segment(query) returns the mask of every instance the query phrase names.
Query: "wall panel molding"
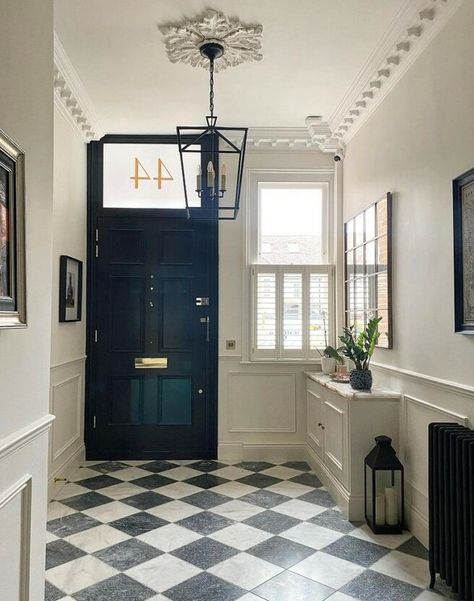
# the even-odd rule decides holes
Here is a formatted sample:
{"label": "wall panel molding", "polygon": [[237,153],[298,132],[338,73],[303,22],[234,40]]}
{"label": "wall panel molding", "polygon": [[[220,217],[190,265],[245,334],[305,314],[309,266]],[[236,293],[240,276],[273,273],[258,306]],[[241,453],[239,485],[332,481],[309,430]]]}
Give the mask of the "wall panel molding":
{"label": "wall panel molding", "polygon": [[58,440],[58,427],[63,424],[60,419],[53,425],[51,438],[52,458],[54,462],[68,449],[80,439],[81,433],[82,404],[83,379],[82,374],[76,374],[51,385],[51,410],[55,416],[60,412],[59,403],[66,404],[66,399],[59,400],[59,395],[62,390],[70,387],[74,387],[75,392],[68,400],[72,405],[72,409],[67,412],[70,418],[74,415],[74,421],[72,424],[72,435],[59,447],[57,446]]}
{"label": "wall panel molding", "polygon": [[474,387],[448,380],[441,379],[433,376],[389,365],[376,362],[371,362],[371,366],[377,370],[384,372],[414,381],[420,384],[427,385],[451,394],[466,397],[470,399],[474,399]]}
{"label": "wall panel molding", "polygon": [[296,379],[294,373],[229,372],[227,385],[228,389],[227,393],[229,414],[229,432],[248,432],[275,433],[296,432]]}
{"label": "wall panel molding", "polygon": [[70,365],[77,363],[82,363],[86,361],[87,357],[85,354],[84,356],[82,356],[66,360],[66,361],[56,363],[49,368],[52,370],[56,370],[64,367]]}
{"label": "wall panel molding", "polygon": [[[467,416],[433,404],[410,395],[404,395],[403,413],[401,417],[401,428],[403,436],[403,458],[407,468],[406,481],[406,501],[408,521],[413,533],[426,544],[428,537],[428,481],[427,477],[428,455],[428,423],[437,421],[459,423],[467,426],[468,422]],[[410,447],[406,444],[410,440]]]}
{"label": "wall panel molding", "polygon": [[[31,559],[30,546],[31,548],[31,533],[32,496],[31,492],[32,486],[32,476],[26,473],[17,483],[0,495],[0,512],[10,503],[19,496],[21,497],[20,522],[20,541],[18,541],[20,552],[19,596],[19,601],[29,601],[30,595],[30,581]],[[9,545],[14,546],[17,541],[8,541]]]}
{"label": "wall panel molding", "polygon": [[0,441],[0,460],[4,459],[8,456],[16,452],[49,430],[55,418],[54,415],[46,414],[46,415],[30,424],[24,428],[15,432],[9,436]]}

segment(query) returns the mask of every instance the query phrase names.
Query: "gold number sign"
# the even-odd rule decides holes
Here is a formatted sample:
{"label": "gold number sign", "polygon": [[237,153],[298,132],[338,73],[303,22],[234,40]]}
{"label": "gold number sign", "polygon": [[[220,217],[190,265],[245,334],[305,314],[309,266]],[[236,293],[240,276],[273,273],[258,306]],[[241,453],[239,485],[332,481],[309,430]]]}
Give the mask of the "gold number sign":
{"label": "gold number sign", "polygon": [[[173,181],[174,179],[164,162],[160,159],[157,160],[157,176],[152,178],[137,157],[135,157],[134,162],[134,174],[130,178],[134,183],[134,188],[138,189],[141,180],[149,181],[153,180],[157,180],[157,189],[162,190],[162,181]],[[163,173],[164,171],[168,176],[167,178]]]}

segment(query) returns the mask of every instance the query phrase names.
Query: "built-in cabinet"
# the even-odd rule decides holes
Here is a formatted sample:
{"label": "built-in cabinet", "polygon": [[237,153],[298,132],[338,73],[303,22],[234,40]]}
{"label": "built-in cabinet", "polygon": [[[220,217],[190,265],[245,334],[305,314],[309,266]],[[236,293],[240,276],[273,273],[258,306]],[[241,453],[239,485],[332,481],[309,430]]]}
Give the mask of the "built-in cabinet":
{"label": "built-in cabinet", "polygon": [[310,460],[314,469],[349,519],[360,520],[364,518],[363,496],[364,492],[364,458],[375,444],[374,438],[381,433],[392,437],[394,448],[398,447],[400,394],[380,388],[374,387],[371,392],[357,392],[351,389],[350,384],[338,384],[331,381],[329,377],[321,374],[308,372],[306,376],[307,416],[307,440]]}

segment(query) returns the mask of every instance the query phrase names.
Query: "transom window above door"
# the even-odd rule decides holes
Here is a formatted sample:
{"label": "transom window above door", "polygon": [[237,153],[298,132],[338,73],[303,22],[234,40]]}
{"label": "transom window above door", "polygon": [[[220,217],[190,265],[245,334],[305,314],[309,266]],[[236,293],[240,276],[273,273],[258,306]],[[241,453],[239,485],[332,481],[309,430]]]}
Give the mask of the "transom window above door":
{"label": "transom window above door", "polygon": [[247,225],[250,244],[248,249],[251,295],[250,360],[310,360],[319,357],[318,349],[323,349],[334,341],[334,270],[331,264],[330,239],[331,189],[328,182],[306,181],[258,181],[255,187],[254,204],[251,208]]}
{"label": "transom window above door", "polygon": [[[103,209],[185,209],[183,180],[181,172],[180,157],[176,140],[171,137],[169,143],[103,143]],[[192,173],[197,173],[201,158],[198,146],[197,151],[186,156],[187,166]],[[190,207],[199,207],[202,202],[190,182],[187,190]]]}

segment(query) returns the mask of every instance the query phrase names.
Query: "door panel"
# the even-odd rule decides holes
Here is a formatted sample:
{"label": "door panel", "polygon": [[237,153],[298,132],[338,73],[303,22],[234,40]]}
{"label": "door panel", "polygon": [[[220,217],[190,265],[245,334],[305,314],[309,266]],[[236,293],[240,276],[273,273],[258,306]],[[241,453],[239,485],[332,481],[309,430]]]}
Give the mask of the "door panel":
{"label": "door panel", "polygon": [[316,393],[308,389],[307,392],[307,428],[308,442],[320,457],[323,453],[324,443],[323,441],[324,435],[322,428],[323,401]]}
{"label": "door panel", "polygon": [[347,412],[347,400],[338,398],[330,398],[332,394],[328,393],[329,398],[325,399],[324,404],[325,444],[324,450],[325,454],[325,463],[338,480],[347,486],[348,484],[348,460],[347,445],[348,435]]}
{"label": "door panel", "polygon": [[[89,359],[89,399],[93,418],[87,441],[87,458],[130,459],[216,457],[216,378],[217,302],[215,296],[217,273],[217,224],[203,221],[194,222],[179,218],[145,217],[135,215],[131,212],[122,215],[98,216],[97,224],[98,255],[96,259],[92,294],[93,298],[90,327],[96,332]],[[197,306],[196,297],[210,297],[209,305]],[[156,359],[164,360],[161,366],[156,365]]]}

